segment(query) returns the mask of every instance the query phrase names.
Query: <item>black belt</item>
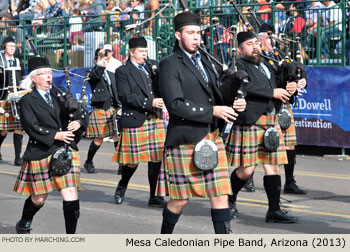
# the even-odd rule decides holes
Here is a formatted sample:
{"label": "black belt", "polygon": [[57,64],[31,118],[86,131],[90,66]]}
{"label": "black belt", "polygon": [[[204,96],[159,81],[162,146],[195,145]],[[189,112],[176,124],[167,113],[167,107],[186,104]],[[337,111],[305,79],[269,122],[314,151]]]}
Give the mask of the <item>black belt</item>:
{"label": "black belt", "polygon": [[276,109],[275,108],[270,112],[265,112],[262,114],[268,116],[272,115],[276,115]]}

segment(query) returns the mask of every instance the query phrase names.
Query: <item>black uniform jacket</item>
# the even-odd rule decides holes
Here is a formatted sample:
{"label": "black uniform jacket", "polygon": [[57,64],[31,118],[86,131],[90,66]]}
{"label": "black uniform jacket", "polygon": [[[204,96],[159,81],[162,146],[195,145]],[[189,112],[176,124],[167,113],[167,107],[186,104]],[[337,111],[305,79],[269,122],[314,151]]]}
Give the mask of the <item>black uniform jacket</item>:
{"label": "black uniform jacket", "polygon": [[[161,95],[164,100],[167,109],[169,113],[169,122],[165,146],[174,146],[191,143],[197,143],[203,138],[212,130],[211,126],[216,120],[213,116],[213,105],[223,105],[222,95],[217,86],[215,73],[209,61],[202,55],[201,60],[210,80],[211,89],[208,88],[200,73],[186,54],[180,48],[172,54],[161,61],[160,68],[159,84]],[[219,127],[225,123],[219,119]],[[219,74],[221,72],[218,68]]]}
{"label": "black uniform jacket", "polygon": [[101,109],[108,110],[111,106],[116,107],[120,103],[118,99],[116,84],[115,77],[111,72],[107,71],[109,78],[110,76],[111,85],[109,90],[107,82],[104,75],[105,68],[98,66],[92,69],[89,76],[90,78],[89,82],[91,89],[92,93],[91,100],[91,106]]}
{"label": "black uniform jacket", "polygon": [[[35,87],[31,92],[23,96],[20,101],[20,115],[21,123],[25,131],[29,136],[29,140],[23,158],[25,160],[40,160],[49,156],[59,147],[63,146],[64,142],[53,139],[58,131],[65,131],[68,123],[68,114],[60,103],[56,95],[53,91],[50,91],[51,97],[55,108],[52,108],[42,97]],[[86,129],[88,122],[88,115],[85,109],[81,114],[80,119],[81,125],[81,129]]]}
{"label": "black uniform jacket", "polygon": [[[137,128],[143,125],[146,119],[154,114],[161,118],[163,112],[159,109],[152,108],[153,99],[159,97],[159,92],[157,82],[157,76],[152,76],[152,90],[148,89],[148,85],[145,75],[140,70],[136,68],[134,64],[129,60],[128,60],[125,65],[119,67],[116,71],[116,81],[119,98],[122,104],[122,117],[120,120],[120,124],[122,128]],[[145,68],[151,75],[151,70],[147,64]],[[151,60],[152,63],[157,65],[155,61]]]}
{"label": "black uniform jacket", "polygon": [[236,124],[247,125],[251,125],[255,123],[259,118],[259,117],[265,113],[270,112],[275,108],[277,112],[281,104],[281,102],[273,98],[274,88],[278,87],[274,71],[268,63],[264,62],[264,63],[268,68],[272,77],[269,79],[259,70],[255,66],[253,63],[248,62],[243,59],[237,59],[237,70],[243,70],[247,72],[251,81],[245,86],[247,95],[245,97],[247,104],[245,111],[241,112],[235,122]]}

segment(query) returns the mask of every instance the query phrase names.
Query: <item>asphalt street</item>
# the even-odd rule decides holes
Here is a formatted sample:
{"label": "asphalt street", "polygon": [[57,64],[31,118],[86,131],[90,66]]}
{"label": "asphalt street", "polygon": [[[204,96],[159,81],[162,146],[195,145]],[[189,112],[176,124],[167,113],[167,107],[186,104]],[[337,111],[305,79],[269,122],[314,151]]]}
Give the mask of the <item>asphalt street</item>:
{"label": "asphalt street", "polygon": [[[237,205],[239,212],[239,218],[231,221],[232,233],[252,234],[350,234],[350,228],[350,182],[350,161],[324,158],[323,157],[298,155],[295,176],[298,185],[308,190],[307,195],[298,196],[281,193],[281,203],[283,208],[291,214],[299,217],[300,221],[294,224],[283,224],[265,223],[265,217],[267,209],[267,200],[262,183],[263,171],[262,167],[258,165],[255,175],[256,192],[251,193],[243,190],[239,193]],[[78,224],[77,233],[84,234],[159,234],[162,220],[162,209],[148,207],[149,189],[147,177],[147,164],[141,164],[131,180],[123,205],[115,205],[114,200],[114,193],[120,177],[116,172],[117,164],[111,161],[113,153],[113,143],[105,142],[96,155],[94,161],[97,170],[97,174],[87,174],[83,167],[81,173],[81,190],[79,194],[81,210],[81,216]],[[26,197],[16,194],[12,190],[20,167],[13,166],[14,154],[11,132],[3,144],[1,151],[4,161],[0,166],[0,234],[15,234],[15,223],[19,220]],[[184,210],[174,232],[178,234],[214,234],[210,213],[210,204],[208,199],[191,199],[189,203]],[[32,226],[32,234],[65,234],[61,196],[59,192],[52,192],[49,196],[44,206],[35,217]],[[85,161],[90,140],[84,139],[79,143],[81,163]],[[25,135],[23,146],[23,152],[28,139]],[[284,169],[281,168],[282,182],[284,184]]]}

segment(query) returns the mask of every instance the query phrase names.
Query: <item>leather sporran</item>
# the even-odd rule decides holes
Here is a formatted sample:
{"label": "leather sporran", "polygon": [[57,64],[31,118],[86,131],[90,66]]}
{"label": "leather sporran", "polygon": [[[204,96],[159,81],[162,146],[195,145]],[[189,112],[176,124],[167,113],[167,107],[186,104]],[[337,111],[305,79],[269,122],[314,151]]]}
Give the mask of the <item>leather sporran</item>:
{"label": "leather sporran", "polygon": [[198,169],[205,171],[211,170],[215,168],[217,166],[218,162],[218,149],[216,144],[212,141],[207,139],[203,139],[195,145],[194,150],[193,156],[194,164]]}
{"label": "leather sporran", "polygon": [[50,162],[50,169],[54,176],[61,176],[67,174],[71,168],[72,158],[71,152],[66,150],[65,146],[60,148],[58,148],[52,155]]}
{"label": "leather sporran", "polygon": [[279,124],[282,129],[288,129],[290,127],[291,123],[291,115],[289,111],[287,109],[283,108],[278,115],[278,120]]}
{"label": "leather sporran", "polygon": [[279,146],[279,133],[275,127],[270,127],[265,131],[264,136],[263,143],[266,150],[271,152],[275,152]]}

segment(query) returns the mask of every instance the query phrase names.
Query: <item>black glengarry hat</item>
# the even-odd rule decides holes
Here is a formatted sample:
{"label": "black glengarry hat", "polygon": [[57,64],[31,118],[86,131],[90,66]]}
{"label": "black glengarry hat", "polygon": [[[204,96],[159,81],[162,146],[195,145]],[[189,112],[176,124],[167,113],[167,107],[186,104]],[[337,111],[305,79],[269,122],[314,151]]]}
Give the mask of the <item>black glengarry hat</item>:
{"label": "black glengarry hat", "polygon": [[128,43],[129,45],[129,49],[136,48],[147,48],[147,42],[145,38],[143,37],[137,37],[139,38],[134,38],[130,39]]}
{"label": "black glengarry hat", "polygon": [[4,39],[2,43],[2,47],[7,43],[11,42],[16,43],[14,38],[12,37],[8,37],[4,38]]}
{"label": "black glengarry hat", "polygon": [[268,32],[271,31],[274,35],[275,31],[274,27],[266,23],[263,23],[260,28],[259,31],[260,33],[264,32]]}
{"label": "black glengarry hat", "polygon": [[255,38],[256,38],[254,34],[250,32],[240,32],[237,34],[237,38],[238,44],[239,45],[245,41]]}
{"label": "black glengarry hat", "polygon": [[189,25],[193,25],[200,26],[200,17],[199,15],[188,12],[182,12],[175,16],[174,21],[175,31],[178,31],[181,27]]}
{"label": "black glengarry hat", "polygon": [[47,58],[39,57],[33,57],[35,58],[30,58],[28,62],[28,72],[30,73],[35,70],[37,69],[44,68],[51,68],[50,64]]}

